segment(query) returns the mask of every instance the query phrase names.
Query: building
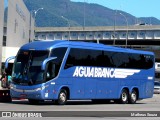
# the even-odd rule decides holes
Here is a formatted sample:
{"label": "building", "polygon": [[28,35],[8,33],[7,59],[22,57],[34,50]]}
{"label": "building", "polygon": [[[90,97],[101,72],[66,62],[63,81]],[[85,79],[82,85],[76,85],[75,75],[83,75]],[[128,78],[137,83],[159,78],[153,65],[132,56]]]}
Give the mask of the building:
{"label": "building", "polygon": [[[4,1],[2,0],[0,4],[0,51],[2,51],[2,47],[3,35],[3,31],[4,21],[3,23],[4,19]],[[2,52],[0,52],[0,64],[2,61]],[[1,67],[1,66],[0,65],[0,67]]]}
{"label": "building", "polygon": [[[11,56],[15,56],[16,55],[18,51],[20,46],[29,42],[29,40],[34,38],[34,21],[30,13],[24,3],[23,0],[1,0],[0,9],[1,10],[0,15],[3,16],[4,16],[4,9],[8,9],[7,16],[7,18],[4,22],[4,17],[0,17],[0,30],[2,29],[1,33],[0,31],[0,36],[4,36],[2,37],[4,38],[0,37],[1,42],[0,43],[0,48],[2,52],[1,52],[2,54],[0,56],[0,63],[2,63],[2,65],[0,67],[3,66],[4,63],[7,58]],[[7,7],[4,7],[4,3],[5,1],[5,6]],[[2,24],[4,25],[1,25]]]}

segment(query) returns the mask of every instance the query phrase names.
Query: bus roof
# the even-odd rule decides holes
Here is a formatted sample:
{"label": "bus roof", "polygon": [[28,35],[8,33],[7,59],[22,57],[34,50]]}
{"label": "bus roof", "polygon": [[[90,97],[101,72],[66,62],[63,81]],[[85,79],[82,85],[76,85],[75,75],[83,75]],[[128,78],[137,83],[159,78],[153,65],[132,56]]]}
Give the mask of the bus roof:
{"label": "bus roof", "polygon": [[65,47],[78,48],[89,49],[104,50],[112,51],[125,52],[137,53],[146,54],[150,54],[154,55],[154,53],[153,52],[145,51],[130,49],[118,47],[115,47],[107,45],[94,43],[87,42],[75,41],[59,40],[52,40],[48,41],[47,40],[43,41],[35,41],[24,45],[19,49],[28,50],[48,50],[58,47]]}

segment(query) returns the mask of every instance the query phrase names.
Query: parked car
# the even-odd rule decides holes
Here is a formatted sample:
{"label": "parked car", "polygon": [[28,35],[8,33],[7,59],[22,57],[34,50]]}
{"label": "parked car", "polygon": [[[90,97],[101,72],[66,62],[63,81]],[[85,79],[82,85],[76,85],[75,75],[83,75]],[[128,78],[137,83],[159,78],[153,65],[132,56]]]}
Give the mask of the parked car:
{"label": "parked car", "polygon": [[155,65],[155,70],[158,74],[160,71],[160,63],[158,62],[156,62]]}
{"label": "parked car", "polygon": [[154,84],[154,94],[160,94],[160,81],[155,81]]}

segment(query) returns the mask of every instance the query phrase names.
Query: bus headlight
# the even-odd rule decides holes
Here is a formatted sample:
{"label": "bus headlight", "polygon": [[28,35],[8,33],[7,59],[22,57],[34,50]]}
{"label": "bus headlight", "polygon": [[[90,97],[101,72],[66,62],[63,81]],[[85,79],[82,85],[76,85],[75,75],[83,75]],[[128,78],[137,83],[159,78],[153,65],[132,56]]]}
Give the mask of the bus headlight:
{"label": "bus headlight", "polygon": [[49,86],[47,85],[45,86],[43,86],[35,89],[35,91],[39,91],[43,90]]}
{"label": "bus headlight", "polygon": [[39,88],[35,89],[35,91],[40,91],[41,89],[42,88]]}

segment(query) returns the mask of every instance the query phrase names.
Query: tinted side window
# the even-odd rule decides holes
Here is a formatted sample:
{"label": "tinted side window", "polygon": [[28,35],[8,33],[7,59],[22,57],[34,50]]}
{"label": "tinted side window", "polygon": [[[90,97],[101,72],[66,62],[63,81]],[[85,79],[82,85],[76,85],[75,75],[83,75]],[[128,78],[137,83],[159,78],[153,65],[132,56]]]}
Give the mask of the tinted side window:
{"label": "tinted side window", "polygon": [[145,55],[129,53],[120,52],[106,51],[96,50],[82,49],[78,49],[72,48],[70,51],[69,55],[66,62],[65,68],[68,68],[74,66],[89,66],[106,67],[124,68],[139,69],[148,69],[153,67],[154,59],[154,57],[150,55]]}
{"label": "tinted side window", "polygon": [[62,61],[66,52],[67,48],[55,48],[57,49],[53,49],[51,52],[51,57],[57,57],[57,59],[55,60],[57,64],[61,64]]}
{"label": "tinted side window", "polygon": [[102,51],[95,50],[83,49],[76,49],[72,48],[70,51],[70,52],[67,59],[65,68],[67,68],[73,66],[103,66],[104,62],[103,58],[104,56]]}
{"label": "tinted side window", "polygon": [[104,67],[115,67],[114,61],[112,55],[113,57],[115,53],[113,52],[108,51],[104,51],[104,54],[103,61],[104,59],[103,63]]}
{"label": "tinted side window", "polygon": [[143,69],[148,69],[153,67],[154,59],[154,57],[150,55],[136,54],[131,54],[130,53],[129,58],[128,68],[132,68]]}
{"label": "tinted side window", "polygon": [[55,65],[56,63],[55,70],[55,75],[56,77],[58,73],[63,59],[66,52],[67,48],[56,48],[52,50],[51,53],[51,57],[56,57],[58,58],[54,60]]}
{"label": "tinted side window", "polygon": [[113,62],[114,67],[121,68],[127,68],[127,64],[129,63],[128,54],[127,53],[117,52],[112,52],[111,51],[112,55],[110,58]]}

